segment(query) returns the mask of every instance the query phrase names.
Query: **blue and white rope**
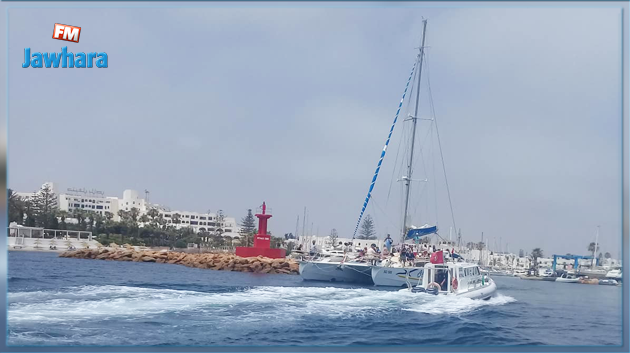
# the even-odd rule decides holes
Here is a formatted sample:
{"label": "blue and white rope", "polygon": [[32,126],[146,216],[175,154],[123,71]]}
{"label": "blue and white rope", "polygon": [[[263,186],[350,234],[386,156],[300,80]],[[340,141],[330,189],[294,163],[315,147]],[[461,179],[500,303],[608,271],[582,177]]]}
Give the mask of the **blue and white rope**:
{"label": "blue and white rope", "polygon": [[408,89],[410,83],[414,73],[417,64],[417,60],[413,66],[407,83],[403,94],[401,100],[392,125],[390,129],[389,134],[383,149],[374,175],[369,188],[367,196],[363,204],[363,206],[354,231],[352,239],[355,239],[356,235],[358,229],[364,213],[370,200],[372,191],[374,187],[389,143],[395,126],[401,109]]}

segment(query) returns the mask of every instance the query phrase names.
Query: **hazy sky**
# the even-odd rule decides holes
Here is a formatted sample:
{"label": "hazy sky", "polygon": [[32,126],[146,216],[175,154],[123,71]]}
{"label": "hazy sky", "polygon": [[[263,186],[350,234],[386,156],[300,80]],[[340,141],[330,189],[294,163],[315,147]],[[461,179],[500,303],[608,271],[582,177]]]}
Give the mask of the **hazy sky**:
{"label": "hazy sky", "polygon": [[[621,236],[621,10],[613,8],[540,9],[532,8],[420,8],[399,4],[336,8],[321,5],[299,8],[286,4],[272,8],[217,7],[201,4],[196,8],[10,9],[10,62],[9,187],[19,191],[34,191],[43,181],[55,181],[63,187],[88,187],[121,197],[123,189],[151,190],[151,201],[190,211],[222,210],[238,219],[264,201],[274,210],[269,229],[277,235],[295,231],[298,214],[301,234],[303,206],[309,209],[307,228],[326,235],[335,227],[343,238],[351,235],[420,43],[422,16],[428,18],[427,45],[429,75],[456,220],[464,241],[499,238],[513,251],[541,247],[546,253],[584,253],[601,225],[601,248],[617,257]],[[368,213],[374,215],[379,233],[400,234],[400,183],[394,182],[389,193],[396,156],[404,125],[397,125]],[[22,69],[24,47],[39,52],[59,52],[66,44],[71,52],[108,52],[108,69]],[[419,200],[413,224],[434,223],[437,218],[444,237],[452,224],[443,182],[437,186],[437,198],[415,188],[412,196]],[[83,27],[79,45],[51,39],[54,22]],[[422,90],[421,115],[430,118],[425,80]]]}

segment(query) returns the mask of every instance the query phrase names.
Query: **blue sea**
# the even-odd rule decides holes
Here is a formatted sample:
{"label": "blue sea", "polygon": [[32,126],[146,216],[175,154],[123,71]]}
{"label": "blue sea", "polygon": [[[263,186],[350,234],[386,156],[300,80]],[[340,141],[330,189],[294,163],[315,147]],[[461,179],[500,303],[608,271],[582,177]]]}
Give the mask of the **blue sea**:
{"label": "blue sea", "polygon": [[621,315],[622,287],[573,284],[523,280],[512,277],[494,277],[499,289],[496,296],[487,301],[412,293],[393,289],[311,282],[304,282],[298,275],[269,275],[197,269],[176,265],[58,258],[54,253],[9,252],[8,344],[23,346],[261,346],[438,345],[620,345],[622,336]]}

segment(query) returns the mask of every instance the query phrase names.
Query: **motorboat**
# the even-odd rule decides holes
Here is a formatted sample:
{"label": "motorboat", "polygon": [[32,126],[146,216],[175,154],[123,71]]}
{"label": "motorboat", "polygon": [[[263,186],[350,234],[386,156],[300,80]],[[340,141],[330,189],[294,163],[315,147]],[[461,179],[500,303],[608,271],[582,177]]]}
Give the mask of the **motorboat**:
{"label": "motorboat", "polygon": [[442,264],[427,263],[415,276],[419,279],[414,284],[409,277],[407,281],[408,288],[402,290],[407,290],[417,293],[427,293],[437,295],[445,295],[476,299],[486,300],[493,296],[497,289],[495,282],[487,275],[482,274],[477,264],[461,262],[451,262]]}
{"label": "motorboat", "polygon": [[613,269],[608,272],[605,277],[608,279],[621,280],[622,278],[622,273],[621,269]]}
{"label": "motorboat", "polygon": [[580,279],[579,278],[574,276],[567,273],[563,273],[561,276],[556,278],[555,280],[556,282],[569,283],[579,283],[580,281]]}
{"label": "motorboat", "polygon": [[527,275],[527,271],[523,269],[515,269],[513,273],[514,278],[515,277],[519,277]]}
{"label": "motorboat", "polygon": [[544,277],[550,277],[554,276],[554,272],[551,269],[547,268],[545,269],[539,269],[539,276]]}
{"label": "motorboat", "polygon": [[615,286],[618,285],[618,281],[617,281],[613,279],[602,279],[604,280],[599,280],[599,285],[611,285]]}

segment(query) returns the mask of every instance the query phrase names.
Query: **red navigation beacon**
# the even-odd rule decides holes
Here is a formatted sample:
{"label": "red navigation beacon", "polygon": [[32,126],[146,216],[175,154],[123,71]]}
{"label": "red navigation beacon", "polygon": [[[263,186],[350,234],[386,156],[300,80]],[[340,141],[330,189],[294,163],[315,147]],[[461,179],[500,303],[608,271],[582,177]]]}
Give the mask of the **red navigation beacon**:
{"label": "red navigation beacon", "polygon": [[261,256],[271,258],[285,258],[286,254],[285,249],[270,248],[270,244],[271,236],[267,234],[267,225],[268,219],[272,217],[272,215],[268,213],[265,202],[263,202],[261,212],[254,215],[259,219],[258,233],[254,237],[254,242],[253,247],[236,247],[236,255],[242,257],[252,257]]}

